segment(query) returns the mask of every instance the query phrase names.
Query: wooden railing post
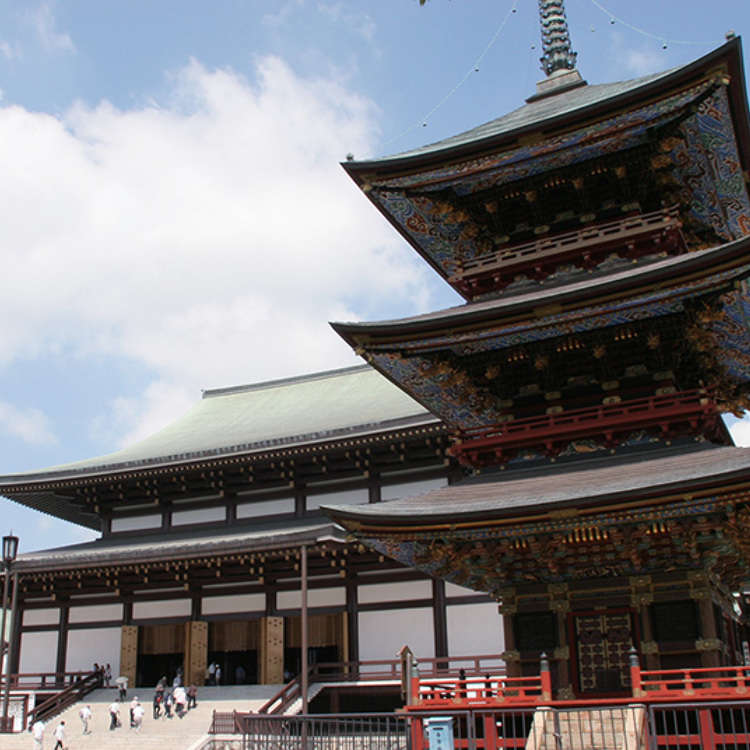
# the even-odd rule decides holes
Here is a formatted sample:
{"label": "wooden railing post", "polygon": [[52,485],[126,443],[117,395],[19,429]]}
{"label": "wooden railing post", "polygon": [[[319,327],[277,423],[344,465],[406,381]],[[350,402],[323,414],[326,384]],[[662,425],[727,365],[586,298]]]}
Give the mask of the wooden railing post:
{"label": "wooden railing post", "polygon": [[550,664],[546,652],[542,652],[540,659],[541,695],[542,700],[547,701],[552,700],[552,685],[550,668]]}
{"label": "wooden railing post", "polygon": [[641,669],[638,654],[635,646],[631,646],[629,653],[629,662],[631,683],[632,695],[635,697],[640,697],[643,695],[641,674]]}

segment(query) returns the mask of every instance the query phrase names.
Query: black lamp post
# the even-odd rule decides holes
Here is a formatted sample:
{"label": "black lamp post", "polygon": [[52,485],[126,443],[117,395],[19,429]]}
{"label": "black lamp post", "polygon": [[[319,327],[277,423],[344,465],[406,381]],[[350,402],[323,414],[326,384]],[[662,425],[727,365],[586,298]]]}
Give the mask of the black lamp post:
{"label": "black lamp post", "polygon": [[16,558],[20,539],[12,534],[2,537],[2,558],[4,569],[2,612],[0,624],[0,656],[5,658],[3,709],[0,721],[0,732],[10,731],[8,724],[8,717],[10,682],[10,652],[9,643],[5,639],[8,598],[10,583],[10,577],[12,565]]}

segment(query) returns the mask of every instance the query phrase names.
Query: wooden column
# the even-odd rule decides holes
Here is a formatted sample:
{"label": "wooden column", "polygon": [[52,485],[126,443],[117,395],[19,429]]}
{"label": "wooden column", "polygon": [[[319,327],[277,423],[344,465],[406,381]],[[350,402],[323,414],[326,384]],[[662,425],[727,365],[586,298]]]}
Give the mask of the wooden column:
{"label": "wooden column", "polygon": [[357,587],[356,581],[348,580],[346,584],[346,612],[347,616],[346,621],[348,649],[347,648],[346,660],[353,662],[359,661],[358,616]]}
{"label": "wooden column", "polygon": [[308,618],[308,572],[307,547],[303,544],[300,549],[301,573],[301,651],[300,658],[302,713],[305,716],[308,712],[308,689],[309,691],[308,678],[309,627]]}
{"label": "wooden column", "polygon": [[[700,622],[702,638],[698,643],[718,643],[718,637],[714,615],[713,602],[709,595],[698,599]],[[711,648],[701,651],[701,662],[703,667],[716,667],[720,666],[720,651],[716,648]]]}
{"label": "wooden column", "polygon": [[197,686],[204,686],[207,667],[208,647],[208,623],[203,621],[190,621],[185,624],[185,653],[184,657],[185,671],[185,685],[195,684]]}
{"label": "wooden column", "polygon": [[282,617],[274,616],[267,616],[260,619],[260,684],[280,684],[284,682],[283,668],[284,656],[284,622]]}
{"label": "wooden column", "polygon": [[56,660],[56,666],[55,671],[62,679],[62,675],[65,671],[67,651],[68,624],[69,616],[69,605],[63,605],[60,610]]}
{"label": "wooden column", "polygon": [[434,650],[435,657],[448,656],[447,610],[446,605],[446,593],[444,580],[440,579],[432,579],[433,608]]}
{"label": "wooden column", "polygon": [[131,625],[123,625],[121,635],[120,675],[128,677],[129,687],[134,687],[136,682],[136,675],[138,651],[138,627]]}

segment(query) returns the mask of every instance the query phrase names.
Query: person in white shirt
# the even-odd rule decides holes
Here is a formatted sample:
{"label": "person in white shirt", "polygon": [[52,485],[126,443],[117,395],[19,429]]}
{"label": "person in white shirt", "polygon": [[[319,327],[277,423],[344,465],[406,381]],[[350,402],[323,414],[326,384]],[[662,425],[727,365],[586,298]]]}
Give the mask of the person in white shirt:
{"label": "person in white shirt", "polygon": [[181,686],[173,688],[173,697],[175,705],[175,711],[179,718],[182,718],[187,709],[187,698],[185,689]]}
{"label": "person in white shirt", "polygon": [[143,706],[139,703],[132,709],[134,728],[136,732],[140,732],[142,725],[144,714],[145,712]]}
{"label": "person in white shirt", "polygon": [[43,744],[43,740],[45,725],[43,721],[37,720],[32,726],[32,734],[34,742],[34,750],[42,750]]}
{"label": "person in white shirt", "polygon": [[56,743],[53,750],[65,750],[64,739],[65,741],[65,722],[61,721],[55,730],[54,735]]}
{"label": "person in white shirt", "polygon": [[110,725],[109,729],[112,730],[116,729],[119,724],[119,716],[120,704],[116,699],[109,707],[110,721]]}
{"label": "person in white shirt", "polygon": [[134,697],[130,704],[129,711],[129,717],[130,719],[129,724],[132,729],[134,726],[134,710],[137,705],[139,705],[139,700],[138,696],[134,696]]}
{"label": "person in white shirt", "polygon": [[80,709],[79,714],[80,719],[82,724],[82,733],[85,735],[91,733],[89,727],[89,722],[92,717],[92,713],[90,705],[86,705]]}

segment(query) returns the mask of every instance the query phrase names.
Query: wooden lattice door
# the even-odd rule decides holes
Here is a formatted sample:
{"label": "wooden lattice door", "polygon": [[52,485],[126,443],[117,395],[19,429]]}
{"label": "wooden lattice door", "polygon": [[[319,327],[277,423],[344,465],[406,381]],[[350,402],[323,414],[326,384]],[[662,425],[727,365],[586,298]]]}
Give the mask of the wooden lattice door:
{"label": "wooden lattice door", "polygon": [[633,629],[633,620],[631,610],[618,610],[616,611],[576,613],[572,614],[572,631],[575,655],[578,692],[582,694],[590,693],[607,694],[626,693],[630,691],[629,652],[636,639]]}

